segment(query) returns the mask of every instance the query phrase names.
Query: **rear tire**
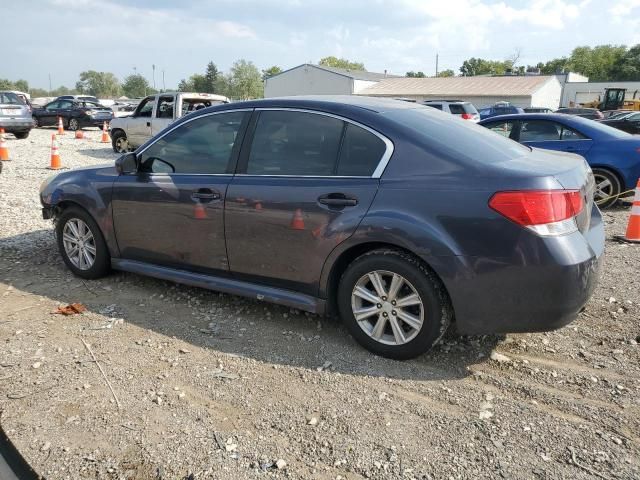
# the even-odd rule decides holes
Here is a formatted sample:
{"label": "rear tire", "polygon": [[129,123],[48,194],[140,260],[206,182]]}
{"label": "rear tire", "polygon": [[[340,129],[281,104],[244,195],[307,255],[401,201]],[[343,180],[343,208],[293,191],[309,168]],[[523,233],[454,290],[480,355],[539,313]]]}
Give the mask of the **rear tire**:
{"label": "rear tire", "polygon": [[38,128],[40,125],[40,123],[37,117],[33,116],[32,118],[34,126],[34,128]]}
{"label": "rear tire", "polygon": [[[616,174],[606,169],[594,168],[593,172],[595,179],[596,187],[596,191],[594,195],[594,199],[599,208],[604,209],[612,206],[618,201],[618,196],[622,191],[622,186],[620,181]],[[602,201],[598,199],[602,197]]]}
{"label": "rear tire", "polygon": [[385,249],[372,251],[359,257],[348,266],[340,281],[337,297],[338,309],[343,322],[357,342],[370,351],[384,357],[401,360],[417,357],[431,349],[448,329],[453,317],[453,311],[446,290],[437,276],[422,262],[411,255],[401,251]]}
{"label": "rear tire", "polygon": [[14,133],[14,136],[18,139],[24,139],[28,138],[30,132],[17,132],[19,133]]}
{"label": "rear tire", "polygon": [[[69,207],[62,212],[56,223],[56,239],[60,253],[67,267],[77,276],[87,279],[96,279],[104,276],[110,271],[110,255],[105,241],[101,231],[97,224],[88,212],[79,207]],[[79,249],[73,250],[74,246],[86,249],[88,255],[77,254]],[[82,242],[77,241],[82,237]],[[87,261],[88,257],[92,261]]]}

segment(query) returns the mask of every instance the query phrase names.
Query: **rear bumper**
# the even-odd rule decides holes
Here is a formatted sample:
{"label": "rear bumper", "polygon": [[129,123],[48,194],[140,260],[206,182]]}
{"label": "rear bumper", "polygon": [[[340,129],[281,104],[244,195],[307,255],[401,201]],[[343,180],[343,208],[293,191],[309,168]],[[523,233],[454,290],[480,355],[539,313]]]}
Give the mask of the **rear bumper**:
{"label": "rear bumper", "polygon": [[102,128],[105,121],[109,125],[111,118],[98,119],[87,117],[79,117],[78,120],[81,127],[98,127]]}
{"label": "rear bumper", "polygon": [[32,118],[0,118],[0,127],[4,129],[6,133],[23,132],[27,132],[31,130],[34,126]]}
{"label": "rear bumper", "polygon": [[550,331],[559,328],[573,321],[592,295],[597,283],[603,257],[605,238],[600,212],[594,208],[590,230],[584,234],[579,233],[553,238],[537,238],[509,257],[494,259],[476,257],[457,258],[458,262],[464,263],[465,274],[445,279],[454,307],[458,332],[465,334],[487,334]]}

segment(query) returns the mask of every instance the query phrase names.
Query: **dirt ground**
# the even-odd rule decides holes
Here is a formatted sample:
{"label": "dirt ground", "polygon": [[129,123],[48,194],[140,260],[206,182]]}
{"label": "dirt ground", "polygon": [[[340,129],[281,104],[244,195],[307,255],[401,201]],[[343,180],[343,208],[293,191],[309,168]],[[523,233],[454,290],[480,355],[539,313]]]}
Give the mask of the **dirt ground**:
{"label": "dirt ground", "polygon": [[[41,219],[37,194],[40,182],[52,172],[46,170],[51,130],[39,129],[26,140],[8,140],[13,159],[0,175],[0,419],[2,427],[36,472],[49,479],[235,479],[270,477],[316,479],[592,479],[640,479],[640,246],[615,242],[611,237],[624,231],[630,210],[620,207],[604,212],[607,229],[606,261],[600,284],[583,314],[571,325],[551,333],[461,338],[451,332],[431,353],[406,363],[377,358],[354,343],[340,323],[289,309],[125,273],[115,273],[100,281],[82,281],[67,271],[55,247],[50,223]],[[68,133],[61,142],[62,163],[72,167],[110,162],[115,158],[109,147],[98,143],[99,131],[89,130],[89,139],[75,141]],[[70,316],[52,314],[58,306],[79,301],[88,311]]]}

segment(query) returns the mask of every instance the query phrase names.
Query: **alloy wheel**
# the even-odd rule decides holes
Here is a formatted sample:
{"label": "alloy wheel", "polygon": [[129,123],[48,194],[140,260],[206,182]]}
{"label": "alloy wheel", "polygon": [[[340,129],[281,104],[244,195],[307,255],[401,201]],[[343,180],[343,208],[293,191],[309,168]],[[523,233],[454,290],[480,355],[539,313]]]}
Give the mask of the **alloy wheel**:
{"label": "alloy wheel", "polygon": [[128,142],[126,138],[127,137],[118,137],[115,141],[115,148],[118,154],[119,153],[127,153],[128,151]]}
{"label": "alloy wheel", "polygon": [[69,130],[74,131],[78,130],[79,126],[78,120],[74,118],[73,118],[69,120]]}
{"label": "alloy wheel", "polygon": [[355,285],[351,297],[351,306],[354,317],[361,329],[369,336],[376,341],[388,345],[401,345],[409,342],[419,334],[424,322],[424,307],[422,299],[413,285],[406,279],[397,273],[381,270],[376,270],[368,273],[361,277]]}
{"label": "alloy wheel", "polygon": [[96,245],[94,237],[90,229],[86,223],[80,219],[76,218],[71,218],[66,223],[63,229],[63,243],[66,255],[73,265],[81,270],[88,270],[94,265],[96,256]]}
{"label": "alloy wheel", "polygon": [[595,188],[594,198],[597,205],[599,205],[607,201],[611,196],[616,194],[616,188],[608,177],[598,172],[594,172]]}

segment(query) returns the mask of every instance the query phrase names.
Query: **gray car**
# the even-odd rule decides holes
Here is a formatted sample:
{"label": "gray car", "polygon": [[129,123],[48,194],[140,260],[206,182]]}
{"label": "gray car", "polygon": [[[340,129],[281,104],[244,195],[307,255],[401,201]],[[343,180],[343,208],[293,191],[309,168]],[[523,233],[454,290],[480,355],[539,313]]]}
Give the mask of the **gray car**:
{"label": "gray car", "polygon": [[8,91],[0,91],[0,127],[4,129],[6,133],[12,133],[19,139],[24,139],[28,137],[30,132],[34,125],[29,107],[14,92]]}
{"label": "gray car", "polygon": [[452,323],[464,334],[541,331],[557,328],[575,319],[594,289],[605,244],[601,214],[593,203],[594,177],[587,163],[577,155],[526,148],[489,130],[421,105],[385,99],[325,96],[252,101],[209,107],[183,117],[132,152],[122,155],[114,165],[64,172],[44,182],[40,191],[44,217],[55,219],[57,243],[63,260],[75,275],[90,279],[103,276],[112,268],[276,303],[320,314],[337,313],[358,343],[378,354],[397,359],[411,358],[431,348]]}

